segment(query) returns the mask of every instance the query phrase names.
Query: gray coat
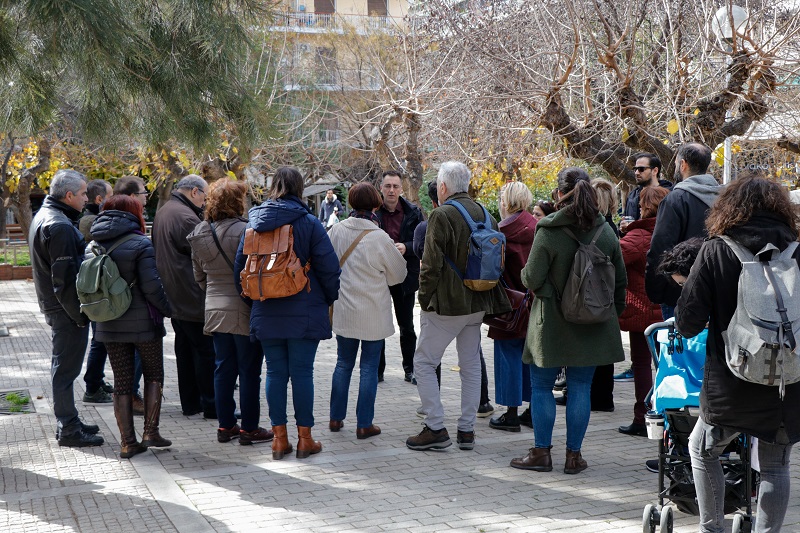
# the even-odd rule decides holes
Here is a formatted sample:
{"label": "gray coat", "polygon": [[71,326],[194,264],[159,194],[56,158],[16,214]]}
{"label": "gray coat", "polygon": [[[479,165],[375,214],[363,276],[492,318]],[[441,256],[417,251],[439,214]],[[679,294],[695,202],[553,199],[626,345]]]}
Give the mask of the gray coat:
{"label": "gray coat", "polygon": [[[194,278],[205,293],[205,318],[204,333],[209,335],[216,332],[249,336],[250,307],[242,300],[235,287],[233,270],[220,252],[214,241],[209,221],[202,221],[187,237],[192,250],[192,258],[194,273]],[[235,259],[239,242],[246,226],[246,220],[238,218],[229,218],[213,224],[222,249],[232,263]]]}

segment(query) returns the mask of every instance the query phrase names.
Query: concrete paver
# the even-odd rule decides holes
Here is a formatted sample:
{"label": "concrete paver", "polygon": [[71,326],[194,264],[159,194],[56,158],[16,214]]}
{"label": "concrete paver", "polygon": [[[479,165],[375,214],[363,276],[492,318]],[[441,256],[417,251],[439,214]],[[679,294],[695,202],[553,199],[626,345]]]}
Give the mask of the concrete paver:
{"label": "concrete paver", "polygon": [[[336,358],[335,340],[320,343],[315,375],[315,438],[323,442],[323,453],[302,461],[292,456],[273,462],[269,445],[244,446],[216,443],[216,424],[199,416],[185,417],[180,413],[172,333],[165,340],[165,397],[161,426],[162,434],[174,442],[170,449],[149,451],[130,460],[120,460],[117,429],[111,405],[77,404],[84,420],[99,424],[107,444],[96,448],[59,448],[54,438],[55,423],[49,401],[50,332],[37,308],[32,282],[0,281],[0,316],[12,334],[0,340],[0,389],[26,388],[35,398],[36,413],[0,417],[0,531],[45,532],[76,532],[145,530],[153,532],[311,531],[315,532],[452,531],[572,532],[640,532],[643,505],[655,502],[657,477],[642,467],[658,451],[656,442],[618,434],[616,427],[631,422],[634,384],[618,383],[615,390],[615,413],[593,413],[582,452],[591,467],[575,477],[561,473],[565,432],[564,409],[559,407],[554,436],[554,472],[540,473],[510,469],[509,459],[523,455],[532,444],[532,431],[525,427],[520,434],[489,430],[488,419],[477,419],[475,451],[460,451],[455,444],[444,452],[413,452],[404,447],[405,438],[419,431],[422,420],[414,413],[420,402],[415,388],[403,380],[397,336],[387,341],[386,381],[379,385],[375,422],[384,430],[380,436],[362,442],[355,439],[355,402],[359,377],[354,374],[345,428],[337,434],[327,430],[330,381]],[[452,346],[445,357],[442,390],[448,425],[454,432],[460,400],[455,352]],[[800,501],[791,498],[784,531],[800,531]],[[676,511],[675,532],[697,531],[696,518]],[[491,340],[483,339],[490,376],[490,396],[494,397]],[[262,425],[268,426],[267,407],[262,394]],[[84,394],[81,378],[75,386],[76,399]],[[800,471],[793,466],[792,483],[797,486]],[[105,374],[114,381],[109,364]],[[141,432],[141,417],[135,421]]]}

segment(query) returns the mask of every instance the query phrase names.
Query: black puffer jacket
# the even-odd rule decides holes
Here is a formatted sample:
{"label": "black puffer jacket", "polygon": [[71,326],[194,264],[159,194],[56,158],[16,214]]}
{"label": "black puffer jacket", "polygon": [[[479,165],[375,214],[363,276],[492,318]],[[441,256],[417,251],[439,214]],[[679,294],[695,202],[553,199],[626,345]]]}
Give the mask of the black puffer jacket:
{"label": "black puffer jacket", "polygon": [[80,212],[55,198],[47,196],[32,223],[28,237],[34,282],[40,309],[45,315],[65,311],[72,321],[82,327],[88,325],[88,318],[81,313],[76,287],[76,277],[84,255],[85,242],[77,227]]}
{"label": "black puffer jacket", "polygon": [[[703,419],[708,423],[745,432],[766,441],[773,442],[778,429],[783,423],[791,442],[800,442],[800,383],[787,385],[784,400],[780,399],[778,388],[744,381],[734,376],[727,367],[722,331],[726,330],[736,309],[739,277],[742,267],[734,253],[722,239],[714,238],[704,244],[684,286],[676,310],[676,326],[681,333],[689,337],[698,334],[709,322],[709,337],[700,402]],[[796,233],[784,223],[768,213],[758,213],[743,225],[730,229],[726,234],[756,254],[767,243],[771,243],[783,250],[798,237]],[[794,257],[800,264],[800,247]]]}
{"label": "black puffer jacket", "polygon": [[141,234],[139,221],[132,213],[114,210],[102,211],[93,224],[91,230],[92,238],[105,248],[109,248],[120,238],[131,233],[140,233],[137,236],[123,243],[110,254],[116,264],[122,277],[129,283],[134,282],[132,289],[132,302],[126,313],[116,320],[97,323],[95,338],[102,342],[117,342],[132,343],[149,341],[165,334],[163,320],[154,320],[152,310],[148,308],[148,303],[163,316],[167,317],[171,316],[171,309],[156,267],[154,247],[148,238]]}

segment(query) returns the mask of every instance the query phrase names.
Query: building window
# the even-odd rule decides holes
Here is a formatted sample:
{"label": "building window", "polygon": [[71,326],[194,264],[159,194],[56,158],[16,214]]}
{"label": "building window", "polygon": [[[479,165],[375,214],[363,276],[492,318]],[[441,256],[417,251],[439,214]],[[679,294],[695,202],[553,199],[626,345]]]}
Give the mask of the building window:
{"label": "building window", "polygon": [[334,0],[314,0],[314,9],[315,13],[320,14],[331,14],[335,13],[335,9]]}
{"label": "building window", "polygon": [[384,17],[388,15],[387,0],[367,0],[367,11],[370,16],[384,16]]}

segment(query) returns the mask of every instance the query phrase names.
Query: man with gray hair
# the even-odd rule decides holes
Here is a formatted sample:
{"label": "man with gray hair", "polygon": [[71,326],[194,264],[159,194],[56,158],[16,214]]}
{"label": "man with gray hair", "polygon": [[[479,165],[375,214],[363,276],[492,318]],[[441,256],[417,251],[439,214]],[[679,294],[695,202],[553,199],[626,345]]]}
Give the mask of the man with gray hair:
{"label": "man with gray hair", "polygon": [[[177,363],[179,395],[183,414],[189,416],[202,412],[205,418],[216,419],[213,376],[215,364],[215,355],[212,338],[203,334],[205,294],[194,279],[191,249],[187,237],[202,220],[207,187],[206,181],[198,175],[188,175],[177,183],[169,201],[157,212],[153,222],[152,237],[156,253],[156,264],[172,309],[171,323],[175,333],[175,352]],[[145,394],[145,407],[149,404]]]}
{"label": "man with gray hair", "polygon": [[33,220],[28,238],[34,283],[40,309],[52,331],[51,375],[53,394],[53,408],[57,421],[56,437],[60,446],[81,447],[103,445],[104,439],[98,434],[99,426],[82,423],[75,405],[73,389],[75,379],[79,376],[88,342],[88,318],[81,312],[76,286],[77,273],[84,256],[85,241],[77,226],[81,212],[87,201],[87,187],[85,175],[73,170],[59,170],[52,179],[49,194]]}
{"label": "man with gray hair", "polygon": [[[445,350],[455,338],[457,349],[462,387],[461,394],[461,415],[458,420],[457,441],[460,448],[466,450],[474,448],[474,426],[479,405],[481,381],[480,348],[481,337],[480,328],[484,314],[506,313],[512,309],[500,284],[487,291],[473,291],[465,285],[459,274],[465,271],[472,229],[456,207],[447,203],[459,203],[473,220],[484,221],[488,214],[483,207],[472,200],[467,193],[472,173],[460,162],[445,162],[440,168],[437,181],[438,200],[443,203],[430,214],[424,245],[425,252],[421,264],[419,296],[421,330],[414,358],[414,366],[422,408],[426,415],[423,432],[406,440],[407,447],[413,450],[438,450],[450,446],[451,442],[444,424],[444,412],[436,377],[436,368],[441,362]],[[492,226],[496,231],[497,223],[491,218]]]}

